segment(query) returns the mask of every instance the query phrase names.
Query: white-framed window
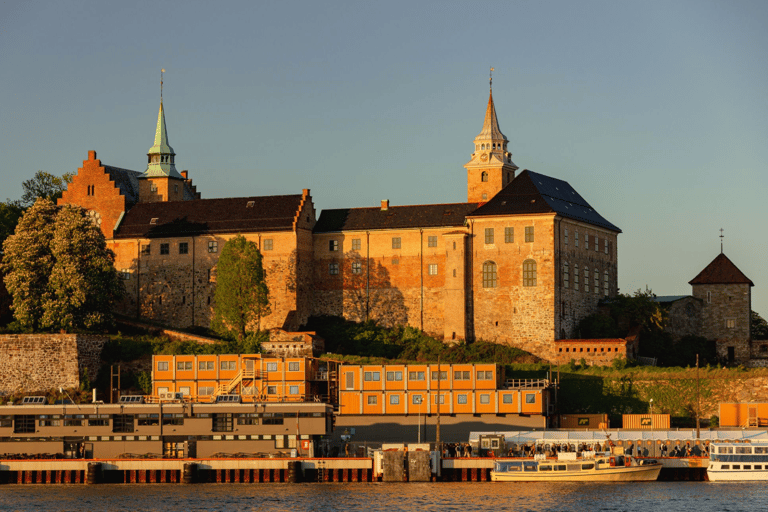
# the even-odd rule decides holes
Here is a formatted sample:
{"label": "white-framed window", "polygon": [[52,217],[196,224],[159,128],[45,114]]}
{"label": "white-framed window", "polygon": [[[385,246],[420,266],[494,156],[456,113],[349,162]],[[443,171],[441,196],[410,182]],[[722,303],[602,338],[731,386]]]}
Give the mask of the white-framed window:
{"label": "white-framed window", "polygon": [[439,376],[439,380],[443,381],[447,380],[447,371],[432,371],[431,374],[431,379],[434,380],[438,380]]}
{"label": "white-framed window", "polygon": [[506,404],[510,404],[513,403],[513,395],[511,394],[503,394],[502,397],[502,403]]}
{"label": "white-framed window", "polygon": [[434,400],[435,405],[442,404],[446,403],[445,402],[444,398],[445,399],[444,395],[437,396],[437,395],[434,397],[435,401]]}
{"label": "white-framed window", "polygon": [[157,370],[160,371],[167,371],[168,369],[168,362],[166,361],[159,361],[157,364]]}
{"label": "white-framed window", "polygon": [[299,393],[299,386],[297,385],[290,385],[289,388],[289,394],[292,395],[298,395]]}
{"label": "white-framed window", "polygon": [[188,242],[180,242],[179,245],[179,254],[188,254],[189,250],[189,247]]}
{"label": "white-framed window", "polygon": [[429,264],[428,267],[428,275],[437,275],[438,271],[438,265],[436,264]]}
{"label": "white-framed window", "polygon": [[389,381],[402,381],[403,379],[403,372],[401,371],[387,371],[386,374],[386,380]]}
{"label": "white-framed window", "polygon": [[594,292],[595,294],[599,294],[600,290],[599,275],[599,271],[596,267],[594,270]]}
{"label": "white-framed window", "polygon": [[514,243],[514,227],[505,227],[504,230],[504,239],[505,243]]}
{"label": "white-framed window", "polygon": [[470,380],[470,371],[460,371],[456,370],[458,371],[454,371],[454,380]]}
{"label": "white-framed window", "polygon": [[533,287],[537,286],[537,268],[536,261],[531,259],[523,261],[523,287]]}
{"label": "white-framed window", "polygon": [[357,238],[353,239],[352,240],[352,250],[359,251],[361,250],[361,239]]}
{"label": "white-framed window", "polygon": [[400,403],[400,397],[399,395],[391,394],[389,396],[389,404],[392,405],[399,405]]}
{"label": "white-framed window", "polygon": [[588,250],[589,248],[589,237],[587,233],[585,233],[584,236],[584,246],[585,250]]}
{"label": "white-framed window", "polygon": [[487,261],[483,263],[482,270],[482,284],[483,288],[493,288],[497,287],[497,267],[494,261]]}
{"label": "white-framed window", "polygon": [[348,389],[354,389],[354,373],[352,372],[345,372],[345,388]]}
{"label": "white-framed window", "polygon": [[604,240],[604,250],[605,254],[608,254],[609,252],[608,245],[608,240],[606,237]]}
{"label": "white-framed window", "polygon": [[208,252],[211,253],[217,253],[218,251],[218,241],[213,240],[215,241],[208,241]]}
{"label": "white-framed window", "polygon": [[224,371],[231,370],[235,370],[236,368],[236,362],[234,361],[220,361],[220,370]]}
{"label": "white-framed window", "polygon": [[423,395],[412,395],[412,404],[414,405],[418,405],[422,404],[423,397],[421,396]]}
{"label": "white-framed window", "polygon": [[596,234],[594,237],[594,248],[595,252],[599,252],[599,238]]}
{"label": "white-framed window", "polygon": [[477,373],[477,379],[480,380],[493,380],[493,371],[486,371],[478,370]]}
{"label": "white-framed window", "polygon": [[288,371],[294,371],[292,372],[300,371],[300,363],[298,362],[289,362],[288,365]]}
{"label": "white-framed window", "polygon": [[536,402],[536,394],[534,393],[526,393],[525,399],[527,404],[535,404]]}
{"label": "white-framed window", "polygon": [[263,242],[263,250],[266,251],[272,251],[273,249],[273,239],[264,239]]}
{"label": "white-framed window", "polygon": [[467,394],[458,394],[457,397],[457,404],[461,404],[462,405],[467,404]]}
{"label": "white-framed window", "polygon": [[608,270],[604,271],[604,283],[603,288],[604,286],[604,295],[607,296],[609,295],[609,275]]}
{"label": "white-framed window", "polygon": [[423,371],[410,371],[408,375],[408,379],[411,381],[424,381],[425,379],[425,372]]}
{"label": "white-framed window", "polygon": [[278,371],[278,363],[276,362],[268,362],[266,365],[268,373],[269,372],[274,372]]}
{"label": "white-framed window", "polygon": [[364,372],[364,381],[380,382],[380,372],[376,371],[368,371]]}
{"label": "white-framed window", "polygon": [[590,288],[589,283],[589,270],[587,266],[585,266],[584,269],[584,291],[588,293]]}
{"label": "white-framed window", "polygon": [[400,249],[401,247],[401,237],[392,237],[392,249]]}
{"label": "white-framed window", "polygon": [[484,238],[485,244],[489,245],[494,244],[494,228],[485,228],[484,233]]}
{"label": "white-framed window", "polygon": [[490,402],[490,395],[488,394],[480,394],[479,399],[480,404],[489,404]]}
{"label": "white-framed window", "polygon": [[435,235],[432,235],[428,236],[428,247],[437,247],[437,236]]}
{"label": "white-framed window", "polygon": [[332,275],[338,275],[339,273],[339,264],[337,263],[329,263],[329,274]]}

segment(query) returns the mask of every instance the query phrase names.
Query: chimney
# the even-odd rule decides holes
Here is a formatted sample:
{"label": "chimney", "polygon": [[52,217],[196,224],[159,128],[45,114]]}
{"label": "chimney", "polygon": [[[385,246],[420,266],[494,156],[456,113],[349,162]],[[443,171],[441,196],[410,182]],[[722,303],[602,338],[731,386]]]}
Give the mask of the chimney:
{"label": "chimney", "polygon": [[381,210],[384,211],[388,210],[389,206],[389,200],[387,199],[381,201]]}
{"label": "chimney", "polygon": [[188,179],[188,170],[182,170],[181,173],[182,176],[185,180]]}

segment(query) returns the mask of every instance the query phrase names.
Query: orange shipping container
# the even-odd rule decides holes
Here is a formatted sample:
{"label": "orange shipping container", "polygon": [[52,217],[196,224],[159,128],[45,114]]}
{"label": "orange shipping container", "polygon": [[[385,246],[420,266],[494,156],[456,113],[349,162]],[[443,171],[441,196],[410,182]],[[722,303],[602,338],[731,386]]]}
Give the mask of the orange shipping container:
{"label": "orange shipping container", "polygon": [[635,430],[652,429],[670,429],[670,414],[624,414],[622,420],[622,428]]}

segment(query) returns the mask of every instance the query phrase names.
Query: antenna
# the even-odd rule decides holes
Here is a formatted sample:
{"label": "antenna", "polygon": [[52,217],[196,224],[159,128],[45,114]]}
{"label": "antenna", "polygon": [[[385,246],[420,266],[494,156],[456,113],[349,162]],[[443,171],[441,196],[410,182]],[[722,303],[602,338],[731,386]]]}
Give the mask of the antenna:
{"label": "antenna", "polygon": [[161,72],[160,88],[161,96],[161,104],[163,100],[163,74],[165,71],[164,67],[163,69],[162,67]]}
{"label": "antenna", "polygon": [[490,72],[489,87],[492,92],[492,72],[496,69],[493,67],[490,68]]}
{"label": "antenna", "polygon": [[721,240],[721,254],[723,254],[723,237],[724,239],[723,231],[724,231],[722,227],[720,230],[720,236],[719,236]]}

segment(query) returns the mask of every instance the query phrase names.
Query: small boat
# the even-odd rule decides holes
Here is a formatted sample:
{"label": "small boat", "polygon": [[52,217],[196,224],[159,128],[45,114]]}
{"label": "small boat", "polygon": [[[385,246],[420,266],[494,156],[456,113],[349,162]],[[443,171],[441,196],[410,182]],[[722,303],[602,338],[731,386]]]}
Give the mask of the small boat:
{"label": "small boat", "polygon": [[758,443],[711,443],[710,448],[710,458],[707,470],[707,476],[710,481],[768,481],[768,442]]}
{"label": "small boat", "polygon": [[581,459],[573,452],[560,452],[556,461],[539,455],[532,460],[518,460],[502,459],[496,460],[491,475],[491,481],[530,482],[540,481],[551,482],[561,481],[566,482],[619,482],[656,481],[663,465],[654,460],[646,459],[640,460],[628,455],[607,453],[583,452]]}

